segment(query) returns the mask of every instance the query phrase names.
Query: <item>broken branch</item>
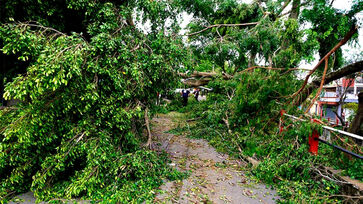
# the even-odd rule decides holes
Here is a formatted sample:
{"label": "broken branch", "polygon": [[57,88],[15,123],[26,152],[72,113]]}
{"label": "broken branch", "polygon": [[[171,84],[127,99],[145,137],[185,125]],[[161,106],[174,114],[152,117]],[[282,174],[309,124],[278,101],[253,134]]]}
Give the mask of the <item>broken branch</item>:
{"label": "broken branch", "polygon": [[146,144],[144,145],[146,146],[150,148],[151,148],[152,136],[150,129],[149,121],[148,112],[148,108],[146,108],[145,111],[145,117],[144,115],[145,119],[145,123],[147,128],[148,136],[148,140]]}
{"label": "broken branch", "polygon": [[320,85],[319,89],[315,96],[308,107],[305,112],[305,114],[309,112],[310,110],[310,109],[316,100],[319,96],[322,90],[324,83],[325,79],[328,66],[328,58],[325,58],[325,66],[322,79]]}
{"label": "broken branch", "polygon": [[306,77],[304,82],[301,88],[290,97],[294,98],[295,97],[303,91],[307,84],[310,77],[319,67],[323,62],[324,60],[329,58],[329,56],[333,53],[339,48],[347,42],[357,31],[357,26],[353,26],[351,29],[341,41],[332,49],[321,59],[318,63],[309,73]]}
{"label": "broken branch", "polygon": [[258,22],[251,22],[253,23],[248,23],[232,24],[217,24],[209,26],[208,26],[205,28],[199,31],[193,33],[187,34],[186,35],[186,36],[190,36],[198,34],[203,32],[209,29],[216,27],[234,27],[243,26],[256,25],[260,23]]}
{"label": "broken branch", "polygon": [[254,66],[250,67],[240,72],[240,73],[248,71],[259,68],[263,69],[274,70],[285,70],[290,71],[299,70],[310,71],[310,69],[302,68],[288,68],[290,69],[284,68],[277,68],[271,67],[257,66]]}

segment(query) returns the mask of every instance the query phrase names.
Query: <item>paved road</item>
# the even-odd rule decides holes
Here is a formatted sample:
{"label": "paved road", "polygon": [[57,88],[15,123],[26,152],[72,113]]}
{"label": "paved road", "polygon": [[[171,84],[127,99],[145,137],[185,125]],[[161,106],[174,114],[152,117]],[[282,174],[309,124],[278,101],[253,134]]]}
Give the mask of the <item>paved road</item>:
{"label": "paved road", "polygon": [[181,115],[177,113],[170,113],[166,115],[160,115],[152,120],[152,133],[155,139],[154,146],[161,150],[168,152],[172,161],[172,166],[176,166],[180,171],[191,171],[191,175],[186,179],[181,181],[168,182],[160,188],[166,193],[160,194],[156,197],[155,202],[162,203],[243,203],[245,204],[254,203],[274,203],[278,198],[275,192],[265,186],[254,181],[246,176],[243,170],[244,164],[237,160],[232,160],[226,155],[219,153],[204,140],[190,139],[182,135],[171,134],[166,132],[184,123]]}

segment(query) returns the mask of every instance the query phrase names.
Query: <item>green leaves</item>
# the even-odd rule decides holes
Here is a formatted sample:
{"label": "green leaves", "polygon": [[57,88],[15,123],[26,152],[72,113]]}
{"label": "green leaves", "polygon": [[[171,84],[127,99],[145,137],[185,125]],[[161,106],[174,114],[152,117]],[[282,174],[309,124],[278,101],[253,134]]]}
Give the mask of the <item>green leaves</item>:
{"label": "green leaves", "polygon": [[[0,199],[5,202],[13,195],[29,190],[30,186],[38,200],[81,197],[88,200],[125,203],[151,200],[155,193],[151,190],[157,188],[165,177],[178,174],[167,166],[167,158],[139,148],[145,139],[142,133],[144,121],[143,109],[148,106],[152,106],[156,93],[169,88],[177,82],[176,71],[183,63],[185,52],[180,37],[172,36],[159,27],[173,10],[169,10],[167,2],[149,1],[130,1],[126,7],[123,2],[116,3],[87,1],[69,1],[69,7],[84,12],[87,17],[88,39],[76,33],[66,35],[55,30],[38,24],[5,24],[0,26],[1,49],[6,54],[16,53],[20,59],[27,61],[26,73],[18,76],[6,86],[4,96],[8,99],[20,99],[17,107],[1,110],[0,118]],[[155,19],[155,27],[150,34],[145,34],[132,25],[131,18],[136,8],[145,11],[145,18]],[[48,13],[53,16],[54,9]]]}
{"label": "green leaves", "polygon": [[[362,162],[358,159],[349,160],[342,153],[320,143],[319,148],[319,153],[316,157],[308,152],[309,148],[308,138],[315,129],[322,135],[323,131],[320,125],[312,123],[308,120],[304,122],[291,120],[287,117],[280,117],[279,112],[283,109],[294,115],[303,115],[302,111],[291,105],[289,96],[297,90],[301,85],[294,74],[288,73],[281,74],[280,70],[255,69],[251,71],[242,73],[229,80],[214,80],[207,85],[214,88],[212,93],[208,93],[206,101],[195,102],[180,110],[183,111],[187,110],[190,118],[196,119],[197,124],[174,130],[182,131],[191,137],[204,138],[219,151],[227,153],[236,158],[255,157],[261,162],[250,170],[256,178],[275,187],[280,197],[279,202],[285,203],[318,202],[340,202],[339,198],[330,199],[331,195],[340,194],[341,187],[334,182],[317,176],[316,170],[320,165],[327,166],[334,166],[345,169],[345,173],[359,179],[363,178],[361,168]],[[332,142],[339,142],[338,138],[331,136]],[[284,128],[280,134],[280,127]]]}

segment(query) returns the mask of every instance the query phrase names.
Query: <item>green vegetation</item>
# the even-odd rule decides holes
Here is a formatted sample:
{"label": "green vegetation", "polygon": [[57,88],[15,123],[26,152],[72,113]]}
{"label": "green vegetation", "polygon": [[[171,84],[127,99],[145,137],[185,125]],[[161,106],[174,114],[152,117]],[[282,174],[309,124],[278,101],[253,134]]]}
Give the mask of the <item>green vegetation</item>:
{"label": "green vegetation", "polygon": [[353,114],[350,119],[347,120],[350,121],[353,119],[353,115],[354,117],[357,113],[358,109],[358,104],[354,103],[347,103],[346,105],[345,103],[343,107],[346,109],[348,109],[352,111],[353,113]]}
{"label": "green vegetation", "polygon": [[67,6],[84,13],[88,20],[87,29],[88,40],[78,33],[67,34],[35,23],[13,23],[0,25],[0,37],[2,52],[6,55],[16,55],[18,60],[28,62],[25,75],[19,75],[6,85],[4,96],[6,100],[17,99],[21,102],[17,106],[6,108],[0,112],[1,129],[0,140],[0,201],[5,202],[14,195],[31,190],[39,201],[78,198],[97,201],[127,203],[134,202],[138,203],[152,199],[163,178],[175,178],[182,175],[169,168],[166,157],[142,147],[146,138],[142,133],[144,122],[144,109],[152,109],[158,90],[163,90],[175,83],[175,73],[184,55],[180,38],[164,34],[170,28],[162,27],[153,27],[152,32],[147,35],[132,26],[127,20],[135,9],[143,9],[145,18],[156,18],[153,25],[157,26],[170,14],[166,13],[164,17],[159,15],[167,4],[154,2],[145,3],[129,3],[127,7],[109,2],[95,4],[93,1],[70,1]]}
{"label": "green vegetation", "polygon": [[[209,94],[207,101],[198,102],[193,101],[186,107],[181,108],[180,111],[187,112],[190,118],[198,118],[197,124],[187,128],[178,129],[178,131],[185,131],[191,137],[202,138],[206,139],[219,151],[227,153],[236,158],[246,159],[248,156],[256,158],[261,161],[252,171],[255,177],[276,188],[284,203],[295,203],[338,202],[342,198],[331,196],[340,193],[341,186],[337,183],[321,177],[318,170],[323,166],[329,166],[344,170],[344,173],[353,178],[363,180],[361,168],[363,164],[361,160],[353,158],[349,159],[343,153],[321,143],[318,156],[314,156],[309,153],[308,138],[314,128],[322,133],[322,129],[318,125],[307,122],[299,122],[293,121],[286,117],[283,118],[284,130],[280,135],[279,128],[280,110],[287,107],[289,113],[299,115],[303,113],[294,107],[283,105],[290,100],[289,95],[294,91],[296,86],[291,84],[293,75],[282,76],[277,72],[268,72],[264,70],[256,70],[255,72],[242,74],[229,81],[217,80],[209,84],[216,91]],[[230,89],[236,89],[236,95],[230,100],[227,95]],[[334,143],[340,145],[346,145],[337,139],[333,138]],[[362,147],[355,146],[353,151],[363,151]]]}
{"label": "green vegetation", "polygon": [[[279,110],[284,109],[296,115],[303,113],[295,107],[302,103],[306,94],[298,94],[291,97],[304,83],[296,77],[302,74],[301,69],[294,69],[303,61],[310,62],[314,60],[314,54],[318,52],[321,58],[345,36],[348,31],[353,31],[358,22],[354,15],[363,9],[362,1],[355,1],[349,10],[343,11],[332,8],[330,0],[294,0],[254,1],[249,5],[236,0],[148,0],[104,1],[84,0],[50,1],[26,0],[0,1],[0,93],[7,100],[18,100],[17,105],[0,109],[0,201],[5,203],[18,194],[31,190],[39,201],[57,201],[79,198],[97,202],[124,203],[152,202],[157,189],[165,178],[180,179],[185,175],[170,168],[166,155],[147,149],[144,130],[150,114],[172,110],[189,113],[198,123],[191,130],[191,136],[208,139],[218,150],[243,159],[248,156],[257,158],[262,161],[253,171],[256,177],[269,184],[276,186],[284,202],[335,202],[341,198],[333,196],[342,190],[335,182],[321,178],[317,169],[320,164],[342,168],[347,175],[362,180],[362,161],[350,159],[322,144],[320,156],[314,157],[307,153],[307,138],[314,126],[309,123],[297,123],[284,118],[286,130],[279,134]],[[166,107],[154,107],[157,95],[181,86],[177,73],[195,70],[214,73],[208,86],[214,89],[207,101],[197,102],[191,97],[188,106],[182,108],[179,95]],[[327,72],[340,68],[344,60],[340,48],[328,59]],[[179,24],[183,11],[194,16],[188,27],[189,35],[181,35]],[[323,75],[322,65],[313,75],[315,80]],[[346,145],[346,140],[334,139],[335,144]],[[358,33],[352,33],[350,43],[357,39]],[[358,152],[363,150],[353,145],[351,149]]]}

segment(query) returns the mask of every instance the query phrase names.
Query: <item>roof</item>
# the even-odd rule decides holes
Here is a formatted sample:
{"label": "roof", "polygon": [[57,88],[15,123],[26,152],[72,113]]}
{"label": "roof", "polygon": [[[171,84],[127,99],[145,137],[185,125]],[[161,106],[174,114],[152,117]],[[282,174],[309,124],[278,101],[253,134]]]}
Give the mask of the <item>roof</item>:
{"label": "roof", "polygon": [[326,85],[322,87],[324,88],[336,88],[338,86],[335,84],[329,84],[331,85]]}

